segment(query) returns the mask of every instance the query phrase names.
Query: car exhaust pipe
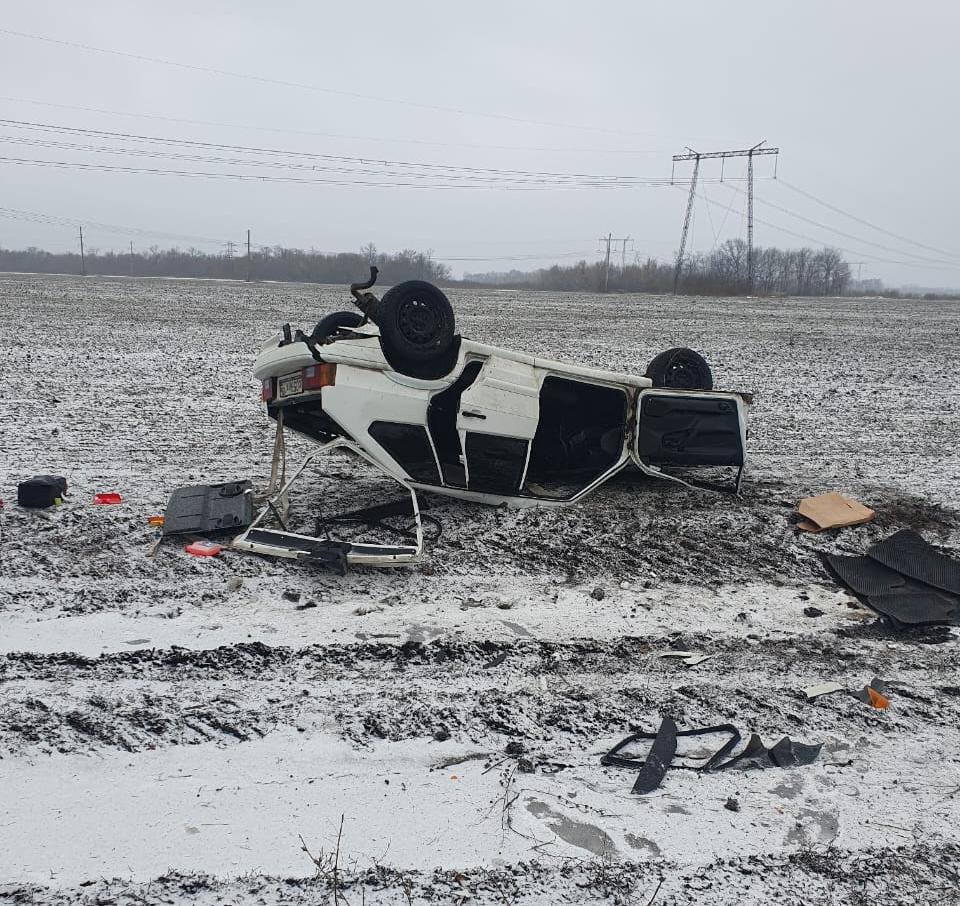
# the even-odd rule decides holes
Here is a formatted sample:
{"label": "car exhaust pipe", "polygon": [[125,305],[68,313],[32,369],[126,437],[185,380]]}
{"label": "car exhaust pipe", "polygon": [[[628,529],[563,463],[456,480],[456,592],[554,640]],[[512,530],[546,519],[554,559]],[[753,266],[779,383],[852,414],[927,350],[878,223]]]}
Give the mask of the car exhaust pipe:
{"label": "car exhaust pipe", "polygon": [[376,266],[370,265],[370,278],[363,282],[352,283],[349,288],[357,306],[363,313],[366,319],[376,322],[376,312],[379,305],[379,299],[371,293],[364,291],[371,288],[376,283],[379,271]]}

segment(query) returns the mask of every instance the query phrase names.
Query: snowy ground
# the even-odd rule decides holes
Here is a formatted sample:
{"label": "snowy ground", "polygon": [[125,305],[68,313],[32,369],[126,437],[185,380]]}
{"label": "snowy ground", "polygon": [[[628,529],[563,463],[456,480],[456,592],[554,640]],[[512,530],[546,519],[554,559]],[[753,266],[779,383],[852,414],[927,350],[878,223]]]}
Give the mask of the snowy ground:
{"label": "snowy ground", "polygon": [[[249,477],[265,482],[272,435],[248,369],[256,347],[283,321],[305,324],[346,305],[346,292],[331,287],[0,276],[0,588],[0,901],[49,903],[256,902],[648,903],[958,903],[960,792],[960,661],[955,630],[893,637],[832,583],[819,562],[824,550],[856,552],[899,527],[913,526],[933,542],[960,550],[960,308],[949,303],[833,300],[721,300],[452,292],[461,331],[480,340],[639,374],[659,349],[683,343],[705,352],[720,387],[754,391],[750,467],[740,500],[623,476],[575,508],[513,512],[427,499],[444,532],[419,569],[337,576],[235,554],[199,562],[171,543],[147,557],[154,534],[145,523],[178,484]],[[667,713],[685,727],[731,722],[745,732],[825,744],[819,761],[808,767],[713,774],[673,771],[653,796],[631,797],[632,772],[599,766],[600,754],[633,729],[653,729]],[[799,496],[832,489],[848,492],[878,509],[877,522],[827,537],[797,534],[790,513]],[[67,475],[71,496],[57,511],[27,513],[13,506],[16,481],[41,471]],[[876,675],[898,683],[888,711],[877,711],[842,693],[807,703],[799,688],[829,679],[860,687]],[[374,484],[346,459],[338,467],[354,497],[365,501]],[[713,655],[693,667],[659,656],[673,648]],[[118,507],[93,507],[92,494],[110,489],[124,495]]]}

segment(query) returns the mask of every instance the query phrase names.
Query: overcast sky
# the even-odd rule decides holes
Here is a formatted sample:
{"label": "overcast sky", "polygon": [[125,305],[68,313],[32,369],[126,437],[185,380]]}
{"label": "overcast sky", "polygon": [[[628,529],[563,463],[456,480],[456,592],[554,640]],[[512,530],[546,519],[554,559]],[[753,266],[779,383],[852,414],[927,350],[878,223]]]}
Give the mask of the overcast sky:
{"label": "overcast sky", "polygon": [[[771,156],[756,161],[756,242],[761,245],[835,244],[866,277],[931,286],[960,286],[956,152],[960,4],[927,0],[905,4],[884,0],[646,3],[497,2],[472,3],[186,2],[34,2],[3,5],[2,29],[333,91],[230,77],[0,33],[0,118],[11,120],[227,144],[431,165],[669,179],[673,153],[747,147],[763,140],[782,149],[775,182]],[[628,253],[669,259],[677,249],[691,165],[677,169],[679,186],[501,188],[417,188],[217,179],[25,165],[0,160],[0,206],[52,216],[240,243],[251,227],[254,243],[352,251],[371,241],[381,249],[431,249],[461,273],[596,257],[600,234],[634,237]],[[22,139],[115,147],[116,137],[27,129],[6,123],[1,130],[0,157],[157,169],[331,178],[330,171],[311,172],[27,145]],[[717,240],[745,234],[744,161],[729,161],[721,185],[719,163],[704,163],[692,235],[693,249],[707,252]],[[0,218],[0,246],[74,247],[73,227]],[[174,242],[90,227],[88,245],[103,249]],[[390,182],[382,166],[371,175],[342,177],[356,182]],[[839,209],[824,208],[797,188]]]}

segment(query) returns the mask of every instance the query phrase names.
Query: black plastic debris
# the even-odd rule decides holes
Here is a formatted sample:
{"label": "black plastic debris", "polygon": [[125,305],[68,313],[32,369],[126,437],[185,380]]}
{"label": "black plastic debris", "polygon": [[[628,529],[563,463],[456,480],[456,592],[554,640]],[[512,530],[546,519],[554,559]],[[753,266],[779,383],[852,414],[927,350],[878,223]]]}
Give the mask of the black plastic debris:
{"label": "black plastic debris", "polygon": [[67,481],[65,477],[52,475],[38,475],[19,483],[17,490],[17,502],[19,506],[29,508],[45,508],[57,504],[66,495],[67,487]]}
{"label": "black plastic debris", "polygon": [[[738,754],[732,754],[742,738],[740,730],[729,724],[680,731],[670,717],[663,720],[657,734],[642,732],[632,734],[617,744],[601,757],[601,764],[633,769],[639,772],[631,792],[637,794],[650,793],[659,786],[669,768],[680,768],[706,773],[737,767],[742,768],[791,767],[810,764],[818,758],[822,746],[796,742],[785,736],[773,746],[768,748],[757,734],[751,734],[746,745]],[[700,764],[683,763],[683,756],[678,760],[677,752],[678,740],[685,737],[709,736],[723,733],[727,738],[720,748]],[[654,739],[653,745],[647,757],[643,759],[624,751],[641,739]]]}
{"label": "black plastic debris", "polygon": [[871,547],[864,556],[825,555],[825,561],[833,573],[865,603],[899,630],[918,625],[958,623],[960,619],[960,562],[939,551],[912,530],[902,530]]}
{"label": "black plastic debris", "polygon": [[206,534],[244,528],[253,521],[253,487],[251,481],[236,481],[218,484],[187,486],[179,488],[172,493],[165,512],[163,535],[190,534]]}

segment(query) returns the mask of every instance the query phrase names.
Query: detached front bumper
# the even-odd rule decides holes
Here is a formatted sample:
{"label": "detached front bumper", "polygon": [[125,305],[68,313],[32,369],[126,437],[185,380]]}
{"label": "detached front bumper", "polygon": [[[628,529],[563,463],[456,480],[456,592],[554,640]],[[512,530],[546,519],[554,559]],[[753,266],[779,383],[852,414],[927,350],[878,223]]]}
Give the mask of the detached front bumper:
{"label": "detached front bumper", "polygon": [[[329,567],[344,573],[347,564],[377,567],[395,567],[419,562],[423,553],[424,542],[422,521],[416,492],[410,484],[385,470],[356,444],[344,438],[337,438],[323,445],[308,456],[289,479],[267,495],[264,505],[248,528],[231,542],[232,549],[268,556],[299,560]],[[285,524],[290,489],[312,463],[323,454],[339,448],[348,449],[365,460],[381,473],[392,479],[405,488],[410,495],[411,507],[410,513],[415,521],[415,543],[403,545],[357,542],[329,536],[321,538],[289,531]],[[280,530],[264,527],[271,515],[280,526]]]}

